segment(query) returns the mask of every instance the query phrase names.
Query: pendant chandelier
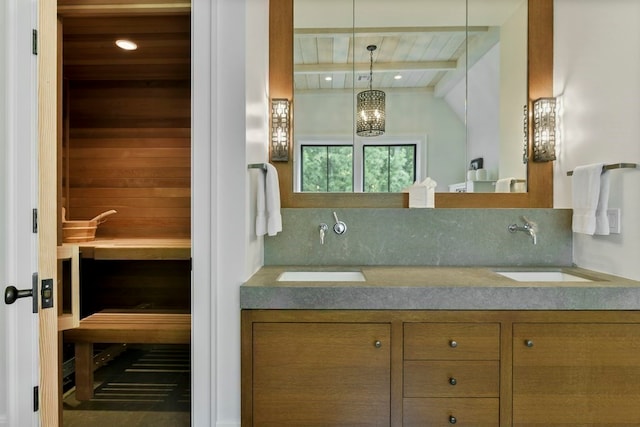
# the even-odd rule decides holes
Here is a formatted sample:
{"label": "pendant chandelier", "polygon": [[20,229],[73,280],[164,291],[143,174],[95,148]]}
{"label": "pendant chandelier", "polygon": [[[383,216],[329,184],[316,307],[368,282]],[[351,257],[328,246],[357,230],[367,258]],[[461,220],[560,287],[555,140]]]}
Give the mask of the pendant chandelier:
{"label": "pendant chandelier", "polygon": [[357,98],[357,135],[367,137],[383,135],[385,131],[385,92],[372,89],[373,59],[373,52],[377,49],[377,45],[370,45],[366,47],[370,54],[370,64],[369,89],[358,93]]}

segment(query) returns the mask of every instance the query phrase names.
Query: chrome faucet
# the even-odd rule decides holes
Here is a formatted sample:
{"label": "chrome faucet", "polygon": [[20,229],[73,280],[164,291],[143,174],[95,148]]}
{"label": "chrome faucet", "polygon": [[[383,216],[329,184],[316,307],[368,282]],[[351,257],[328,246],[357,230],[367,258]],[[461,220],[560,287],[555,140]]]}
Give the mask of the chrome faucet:
{"label": "chrome faucet", "polygon": [[328,227],[327,224],[323,223],[322,222],[319,226],[320,242],[321,245],[324,245],[325,235],[326,237],[326,232],[328,231]]}
{"label": "chrome faucet", "polygon": [[347,227],[345,223],[344,222],[339,220],[336,212],[334,210],[333,214],[335,221],[335,223],[333,227],[334,232],[339,235],[343,234],[347,231]]}
{"label": "chrome faucet", "polygon": [[537,243],[537,234],[536,236],[537,228],[537,224],[528,220],[527,218],[523,216],[522,219],[525,223],[521,226],[516,224],[512,224],[508,226],[508,230],[512,233],[519,231],[523,231],[531,236],[533,244],[536,245]]}

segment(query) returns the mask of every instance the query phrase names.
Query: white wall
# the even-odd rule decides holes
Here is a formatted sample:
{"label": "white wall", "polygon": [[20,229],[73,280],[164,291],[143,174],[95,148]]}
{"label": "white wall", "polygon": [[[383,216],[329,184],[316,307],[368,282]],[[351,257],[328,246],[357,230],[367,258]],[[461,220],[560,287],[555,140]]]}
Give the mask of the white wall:
{"label": "white wall", "polygon": [[[562,143],[554,169],[554,207],[571,207],[571,179],[565,173],[579,165],[601,162],[609,163],[628,162],[640,163],[640,2],[636,0],[555,0],[554,59],[554,93],[562,102],[561,121]],[[574,262],[579,266],[640,280],[640,224],[640,170],[618,170],[610,172],[611,182],[610,208],[622,208],[622,235],[592,236],[574,233]]]}
{"label": "white wall", "polygon": [[[526,178],[526,165],[521,161],[524,149],[523,114],[523,108],[527,101],[527,57],[525,53],[527,49],[527,33],[521,30],[527,26],[527,2],[523,2],[510,18],[501,26],[500,59],[500,136],[500,147],[499,178],[513,177],[520,178]],[[522,94],[516,97],[515,94]]]}
{"label": "white wall", "polygon": [[[240,425],[240,327],[239,286],[262,265],[262,238],[256,240],[254,224],[255,174],[261,171],[247,170],[247,162],[267,162],[266,143],[267,139],[268,59],[268,0],[218,0],[214,9],[212,79],[213,112],[211,150],[211,185],[213,220],[211,233],[212,263],[211,276],[212,296],[212,358],[211,387],[215,401],[214,417],[211,424],[219,427]],[[205,408],[194,407],[195,412]],[[196,426],[207,425],[197,421]]]}
{"label": "white wall", "polygon": [[[6,99],[6,79],[7,47],[5,43],[8,39],[6,19],[6,2],[2,2],[0,9],[0,160],[0,227],[4,227],[6,223],[6,215],[4,207],[6,206],[6,192],[7,178],[6,174],[7,168],[5,164],[7,158],[6,147],[6,140],[8,133],[6,127],[6,114],[7,110]],[[6,388],[7,380],[6,372],[7,362],[5,349],[7,345],[5,332],[6,318],[6,311],[4,301],[0,301],[0,321],[2,325],[0,329],[0,360],[0,426],[6,425],[7,401],[7,392]],[[5,263],[6,254],[5,239],[4,234],[6,230],[0,229],[0,288],[3,292],[5,287],[8,283],[7,269]]]}

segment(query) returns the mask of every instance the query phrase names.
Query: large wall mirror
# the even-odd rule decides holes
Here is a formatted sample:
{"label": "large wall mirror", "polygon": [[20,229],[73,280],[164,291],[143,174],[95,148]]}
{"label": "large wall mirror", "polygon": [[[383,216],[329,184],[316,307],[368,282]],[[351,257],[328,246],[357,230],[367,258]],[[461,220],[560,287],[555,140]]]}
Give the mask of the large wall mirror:
{"label": "large wall mirror", "polygon": [[[552,1],[496,0],[331,0],[272,0],[270,16],[270,89],[272,98],[291,99],[294,120],[291,159],[288,163],[275,163],[280,175],[283,207],[401,207],[406,205],[406,195],[392,192],[428,176],[438,181],[436,207],[550,207],[552,202],[552,170],[549,164],[523,163],[522,106],[542,96],[549,96],[552,88]],[[380,136],[362,136],[357,133],[357,94],[370,89],[385,92],[385,130]],[[470,189],[467,180],[470,159],[482,158],[486,176]],[[502,177],[515,177],[514,193],[493,193],[495,180]],[[333,181],[329,183],[326,165],[332,156],[340,161],[331,161]],[[386,166],[394,162],[400,178],[392,178]],[[455,188],[463,188],[466,193],[449,193]],[[346,167],[336,176],[341,161]]]}

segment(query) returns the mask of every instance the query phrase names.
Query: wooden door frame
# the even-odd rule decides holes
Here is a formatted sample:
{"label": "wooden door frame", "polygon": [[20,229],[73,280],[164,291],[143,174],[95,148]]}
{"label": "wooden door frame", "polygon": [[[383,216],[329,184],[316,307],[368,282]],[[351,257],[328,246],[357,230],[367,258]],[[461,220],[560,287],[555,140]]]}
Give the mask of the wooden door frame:
{"label": "wooden door frame", "polygon": [[[38,77],[39,189],[40,228],[39,235],[39,270],[41,277],[56,278],[57,270],[56,256],[57,236],[57,156],[58,120],[60,83],[57,78],[59,45],[57,47],[58,13],[57,0],[38,0],[38,28],[39,34]],[[192,257],[197,253],[201,259],[211,259],[211,250],[208,234],[201,234],[201,238],[194,238],[193,229],[210,218],[211,184],[207,178],[210,168],[210,156],[202,155],[202,151],[210,151],[211,129],[209,123],[211,116],[211,36],[210,32],[212,12],[218,1],[206,0],[193,0],[191,5],[192,13],[192,56],[193,62],[192,101],[192,147],[198,146],[201,155],[198,160],[192,155],[194,171],[192,181]],[[192,281],[192,371],[198,371],[199,375],[192,378],[192,425],[209,425],[215,417],[215,409],[212,405],[211,380],[212,376],[211,327],[210,319],[211,297],[210,292],[211,270],[203,264],[193,268]],[[60,339],[57,329],[56,310],[48,310],[40,314],[40,419],[42,427],[56,427],[61,425],[62,416],[59,379],[59,367],[62,361]],[[159,9],[166,10],[161,4],[185,5],[183,3],[158,0]],[[149,2],[144,2],[144,11],[149,12]],[[88,13],[86,7],[81,7],[78,13]],[[196,93],[193,89],[197,84],[203,89]],[[193,53],[194,49],[201,52],[197,58]],[[199,182],[198,188],[194,188],[194,182]],[[198,14],[192,12],[195,7]]]}
{"label": "wooden door frame", "polygon": [[[56,258],[57,238],[57,157],[58,121],[58,90],[59,84],[57,76],[58,61],[57,0],[38,0],[38,87],[37,91],[38,105],[38,229],[38,271],[40,282],[44,279],[53,279],[53,284],[57,283],[57,262]],[[42,309],[42,302],[39,300],[39,352],[40,420],[43,427],[54,427],[61,424],[61,403],[59,373],[62,361],[60,341],[57,325],[57,309]]]}

